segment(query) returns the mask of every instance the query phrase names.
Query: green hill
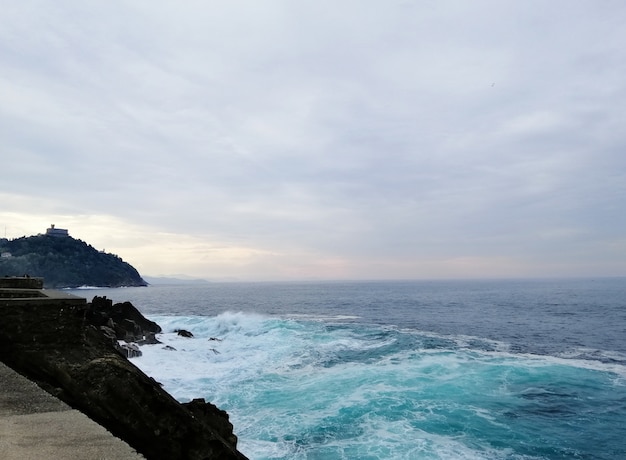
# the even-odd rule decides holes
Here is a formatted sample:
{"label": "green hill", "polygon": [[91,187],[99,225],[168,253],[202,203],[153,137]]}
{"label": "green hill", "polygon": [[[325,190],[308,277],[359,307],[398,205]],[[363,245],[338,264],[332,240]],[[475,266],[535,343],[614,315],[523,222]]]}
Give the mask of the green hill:
{"label": "green hill", "polygon": [[93,286],[119,287],[124,286],[144,286],[148,284],[142,278],[136,269],[116,255],[99,251],[82,241],[69,236],[63,237],[58,237],[46,235],[40,235],[9,240],[0,238],[0,276],[21,276],[26,275],[44,278],[44,287],[51,288]]}

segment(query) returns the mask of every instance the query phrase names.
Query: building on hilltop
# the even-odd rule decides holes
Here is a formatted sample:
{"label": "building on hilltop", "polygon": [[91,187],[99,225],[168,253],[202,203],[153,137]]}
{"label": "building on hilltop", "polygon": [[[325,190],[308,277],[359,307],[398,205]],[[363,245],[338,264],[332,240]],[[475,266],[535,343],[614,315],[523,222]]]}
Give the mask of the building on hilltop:
{"label": "building on hilltop", "polygon": [[69,235],[68,230],[66,229],[55,228],[55,224],[51,224],[51,227],[46,230],[46,235],[56,237],[68,237]]}

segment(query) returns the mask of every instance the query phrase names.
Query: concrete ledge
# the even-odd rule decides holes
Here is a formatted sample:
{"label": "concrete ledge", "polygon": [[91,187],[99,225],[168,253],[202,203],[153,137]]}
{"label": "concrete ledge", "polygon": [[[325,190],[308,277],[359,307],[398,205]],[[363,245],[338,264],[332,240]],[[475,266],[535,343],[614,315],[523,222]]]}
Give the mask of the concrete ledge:
{"label": "concrete ledge", "polygon": [[44,283],[43,278],[37,277],[33,277],[25,276],[21,277],[13,276],[7,276],[0,278],[0,288],[9,288],[32,289],[43,289],[43,285]]}
{"label": "concrete ledge", "polygon": [[0,305],[12,306],[29,305],[43,305],[47,304],[62,305],[86,305],[86,299],[60,291],[43,289],[43,279],[30,277],[2,277],[0,280]]}
{"label": "concrete ledge", "polygon": [[43,458],[58,459],[102,460],[106,459],[117,460],[137,460],[145,458],[128,445],[80,412],[71,408],[4,364],[0,362],[0,458],[7,460],[39,460]]}
{"label": "concrete ledge", "polygon": [[86,299],[65,292],[54,290],[41,290],[27,289],[5,288],[0,288],[0,305],[12,306],[29,305],[86,305]]}

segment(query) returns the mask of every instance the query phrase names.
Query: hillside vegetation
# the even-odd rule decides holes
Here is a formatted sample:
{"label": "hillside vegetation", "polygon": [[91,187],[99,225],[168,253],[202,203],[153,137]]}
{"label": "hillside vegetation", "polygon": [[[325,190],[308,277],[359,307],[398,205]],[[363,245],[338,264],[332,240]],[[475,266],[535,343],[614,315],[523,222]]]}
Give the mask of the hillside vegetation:
{"label": "hillside vegetation", "polygon": [[60,238],[46,235],[39,235],[9,240],[0,238],[0,252],[4,255],[0,260],[0,276],[21,276],[26,275],[44,278],[44,287],[51,288],[90,286],[120,287],[125,286],[143,286],[147,285],[136,269],[116,255],[99,251],[81,240],[75,239],[69,236]]}

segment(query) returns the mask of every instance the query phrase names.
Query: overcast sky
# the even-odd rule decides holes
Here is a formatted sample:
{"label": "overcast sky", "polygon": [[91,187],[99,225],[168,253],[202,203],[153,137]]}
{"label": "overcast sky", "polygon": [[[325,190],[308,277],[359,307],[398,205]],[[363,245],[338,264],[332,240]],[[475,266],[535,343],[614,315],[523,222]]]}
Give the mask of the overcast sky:
{"label": "overcast sky", "polygon": [[53,223],[97,248],[116,253],[146,275],[187,275],[211,279],[269,280],[585,276],[626,276],[626,3],[621,0],[430,1],[393,0],[63,1],[0,0],[0,226],[8,239],[40,233]]}

